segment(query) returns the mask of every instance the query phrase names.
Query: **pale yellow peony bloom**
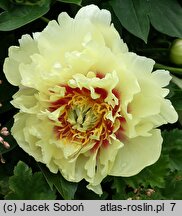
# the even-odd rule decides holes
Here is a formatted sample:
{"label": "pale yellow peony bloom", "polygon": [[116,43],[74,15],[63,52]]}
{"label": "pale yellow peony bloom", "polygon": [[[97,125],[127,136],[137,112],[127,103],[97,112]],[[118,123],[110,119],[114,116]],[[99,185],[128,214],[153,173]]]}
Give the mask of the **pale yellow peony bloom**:
{"label": "pale yellow peony bloom", "polygon": [[77,182],[84,179],[89,183],[88,188],[99,194],[103,193],[100,184],[107,175],[120,176],[131,176],[140,172],[143,168],[156,162],[160,156],[162,139],[160,130],[155,128],[167,123],[173,123],[177,121],[177,114],[170,102],[165,97],[170,91],[164,87],[169,84],[171,77],[167,71],[159,70],[152,72],[154,61],[145,57],[141,57],[129,51],[111,22],[111,15],[109,11],[100,9],[93,4],[80,9],[73,20],[67,13],[61,13],[58,18],[58,23],[53,19],[41,33],[33,33],[33,37],[24,34],[19,41],[20,46],[13,46],[9,48],[9,55],[4,64],[4,71],[7,78],[12,85],[19,86],[19,90],[13,97],[12,105],[20,110],[14,117],[15,121],[12,129],[12,133],[21,148],[40,162],[44,163],[53,173],[61,172],[68,181]]}

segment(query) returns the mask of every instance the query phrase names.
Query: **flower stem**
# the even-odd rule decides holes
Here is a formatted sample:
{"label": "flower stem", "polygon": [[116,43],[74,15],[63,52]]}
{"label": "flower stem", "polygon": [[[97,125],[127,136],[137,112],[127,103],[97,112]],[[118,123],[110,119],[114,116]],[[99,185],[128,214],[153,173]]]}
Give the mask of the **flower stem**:
{"label": "flower stem", "polygon": [[41,20],[47,23],[49,23],[50,20],[47,18],[43,16],[39,18],[41,19]]}
{"label": "flower stem", "polygon": [[137,51],[144,53],[150,53],[163,52],[167,52],[170,50],[167,48],[147,48],[145,49],[138,49]]}
{"label": "flower stem", "polygon": [[164,65],[157,63],[155,63],[154,68],[157,69],[164,69],[168,70],[172,73],[179,75],[182,75],[182,68],[178,68]]}

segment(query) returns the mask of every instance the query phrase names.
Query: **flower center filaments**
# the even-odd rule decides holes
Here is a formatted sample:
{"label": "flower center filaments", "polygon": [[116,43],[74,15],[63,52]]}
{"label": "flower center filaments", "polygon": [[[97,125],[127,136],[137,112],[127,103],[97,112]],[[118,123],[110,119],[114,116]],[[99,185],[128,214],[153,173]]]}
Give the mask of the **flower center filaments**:
{"label": "flower center filaments", "polygon": [[91,99],[85,96],[75,94],[70,102],[71,107],[70,108],[68,112],[67,119],[67,120],[72,126],[72,128],[81,132],[85,132],[94,128],[98,122],[100,118],[100,117],[97,112],[99,106],[98,106],[90,100]]}
{"label": "flower center filaments", "polygon": [[[59,139],[66,143],[71,143],[78,144],[82,146],[91,145],[91,150],[94,151],[100,147],[107,147],[113,138],[116,139],[122,140],[124,136],[123,133],[124,132],[123,125],[125,121],[124,117],[121,114],[119,109],[120,103],[113,107],[110,103],[104,102],[108,94],[106,90],[102,88],[94,88],[95,93],[100,96],[94,100],[91,96],[91,91],[85,87],[81,88],[73,88],[67,85],[64,86],[62,86],[65,90],[64,95],[59,99],[52,102],[49,108],[49,112],[54,112],[59,109],[59,115],[58,120],[59,121],[55,122],[54,130],[58,139]],[[119,100],[116,90],[113,90],[113,94],[118,98],[118,102]],[[51,95],[55,93],[54,91],[51,91]]]}

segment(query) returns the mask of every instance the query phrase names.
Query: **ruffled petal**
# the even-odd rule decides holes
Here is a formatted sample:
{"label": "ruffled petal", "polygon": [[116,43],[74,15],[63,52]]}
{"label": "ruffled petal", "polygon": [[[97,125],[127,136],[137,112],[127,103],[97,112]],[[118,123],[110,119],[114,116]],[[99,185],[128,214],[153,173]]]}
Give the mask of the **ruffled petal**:
{"label": "ruffled petal", "polygon": [[[14,116],[14,124],[11,130],[12,134],[18,143],[21,148],[36,159],[38,161],[43,162],[42,159],[42,153],[41,148],[35,145],[35,143],[39,141],[39,139],[35,133],[32,133],[31,129],[27,128],[27,124],[28,124],[30,118],[25,114],[23,113],[19,113]],[[31,130],[31,134],[30,132]]]}
{"label": "ruffled petal", "polygon": [[8,80],[12,85],[16,85],[16,86],[20,85],[21,81],[21,76],[19,72],[19,65],[22,63],[30,63],[31,61],[31,55],[36,52],[38,51],[36,42],[29,36],[31,35],[23,35],[21,39],[19,40],[20,46],[21,47],[15,46],[13,46],[9,48],[9,58],[6,58],[4,63],[4,67],[3,69],[5,73],[5,75]]}
{"label": "ruffled petal", "polygon": [[33,113],[35,114],[39,112],[40,112],[41,107],[35,95],[37,94],[37,91],[34,89],[26,88],[21,90],[20,90],[15,94],[13,96],[13,101],[11,102],[13,106],[20,109],[24,112],[33,114]]}
{"label": "ruffled petal", "polygon": [[78,12],[75,17],[76,21],[78,18],[79,20],[88,19],[95,24],[108,25],[110,25],[111,21],[111,15],[109,11],[104,9],[100,10],[96,5],[87,5],[89,6],[82,7]]}

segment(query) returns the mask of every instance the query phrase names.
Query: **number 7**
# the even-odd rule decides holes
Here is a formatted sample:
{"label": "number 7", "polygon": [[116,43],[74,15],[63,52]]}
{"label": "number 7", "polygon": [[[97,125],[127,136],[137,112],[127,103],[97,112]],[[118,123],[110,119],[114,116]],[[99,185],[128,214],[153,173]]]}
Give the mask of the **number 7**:
{"label": "number 7", "polygon": [[170,203],[172,206],[171,211],[173,211],[176,204],[177,203]]}

